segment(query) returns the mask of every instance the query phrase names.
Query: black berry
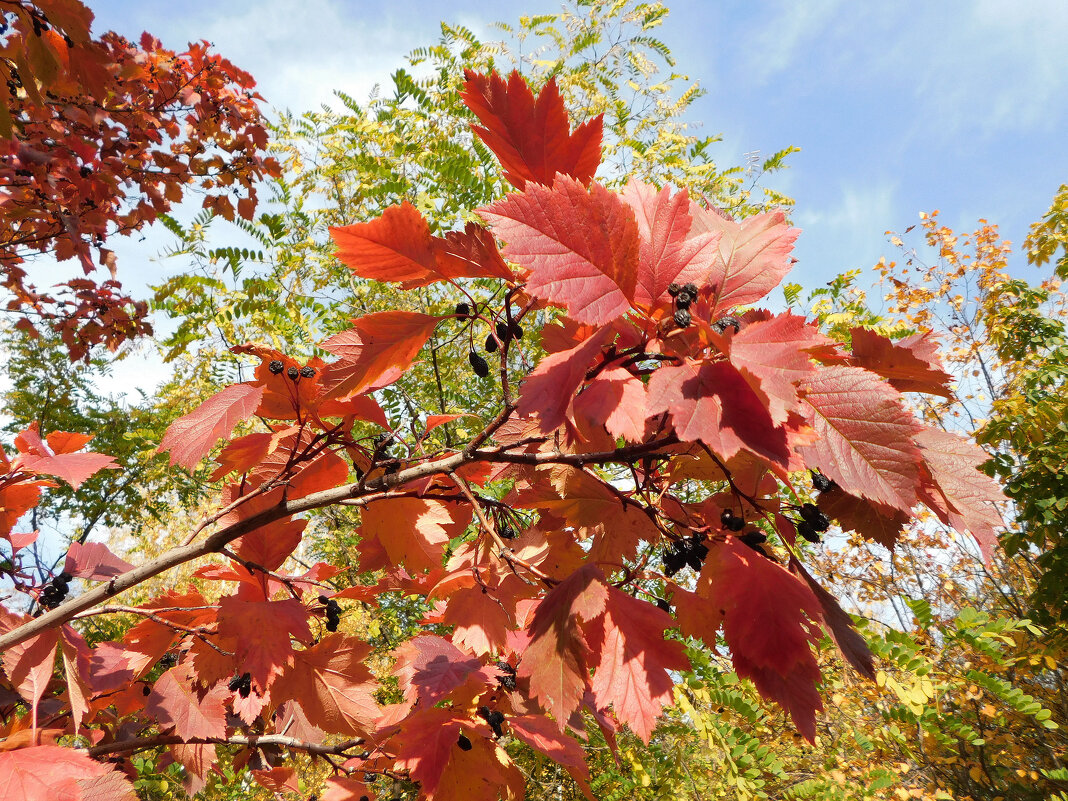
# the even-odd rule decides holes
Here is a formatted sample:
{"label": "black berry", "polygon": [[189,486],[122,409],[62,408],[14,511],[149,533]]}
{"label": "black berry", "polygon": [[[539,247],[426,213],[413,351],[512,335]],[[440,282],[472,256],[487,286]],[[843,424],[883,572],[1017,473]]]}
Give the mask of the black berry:
{"label": "black berry", "polygon": [[476,375],[482,378],[488,377],[490,371],[488,364],[484,358],[472,349],[469,354],[469,361]]}
{"label": "black berry", "polygon": [[682,290],[677,295],[675,299],[676,303],[678,309],[687,309],[696,298],[686,290]]}
{"label": "black berry", "polygon": [[669,601],[663,598],[657,598],[655,603],[658,608],[665,612],[670,613],[671,611],[671,607]]}
{"label": "black berry", "polygon": [[268,368],[271,373],[276,375],[282,373],[284,369],[284,365],[282,361],[278,360],[273,360],[269,363]]}
{"label": "black berry", "polygon": [[500,321],[495,324],[495,332],[499,341],[502,343],[507,343],[512,337],[510,326],[506,322]]}
{"label": "black berry", "polygon": [[816,531],[808,522],[799,522],[796,527],[798,534],[806,540],[812,543],[817,543],[821,541],[819,535]]}
{"label": "black berry", "polygon": [[733,327],[737,334],[740,330],[740,322],[736,317],[730,316],[726,316],[715,322],[712,327],[719,333],[723,334],[728,327]]}
{"label": "black berry", "polygon": [[826,531],[830,525],[829,518],[820,510],[814,505],[810,503],[806,503],[801,506],[800,512],[801,516],[805,522],[809,524],[815,531],[820,532]]}
{"label": "black berry", "polygon": [[465,301],[460,303],[456,304],[455,310],[455,314],[460,317],[465,319],[470,316],[470,306]]}
{"label": "black berry", "polygon": [[506,525],[498,528],[498,534],[502,539],[511,540],[516,538],[517,532],[510,526]]}
{"label": "black berry", "polygon": [[677,327],[682,328],[687,328],[691,323],[691,316],[689,311],[684,308],[680,308],[673,314],[673,319]]}
{"label": "black berry", "polygon": [[302,377],[311,379],[310,378],[314,377],[316,373],[315,369],[311,367],[306,365],[300,369],[299,373]]}
{"label": "black berry", "polygon": [[151,689],[147,684],[143,686],[142,691],[143,696],[147,696],[151,694]]}
{"label": "black berry", "polygon": [[523,338],[524,332],[522,328],[519,324],[515,322],[511,322],[509,326],[509,330],[511,335],[513,339],[517,340],[521,340]]}
{"label": "black berry", "polygon": [[299,369],[294,366],[290,366],[286,371],[287,375],[290,380],[295,381],[299,379],[300,373]]}
{"label": "black berry", "polygon": [[813,487],[819,492],[825,492],[830,490],[834,486],[834,482],[818,471],[811,471],[812,481]]}
{"label": "black berry", "polygon": [[673,298],[677,296],[681,290],[681,287],[677,283],[673,282],[668,285],[667,290],[668,294]]}
{"label": "black berry", "polygon": [[464,734],[460,734],[457,743],[460,749],[464,751],[470,751],[473,747],[471,742]]}
{"label": "black berry", "polygon": [[688,293],[692,296],[696,298],[698,291],[697,287],[693,282],[689,282],[682,286],[682,290]]}
{"label": "black berry", "polygon": [[488,334],[485,341],[485,348],[487,352],[492,353],[498,351],[498,343],[496,339],[493,334]]}

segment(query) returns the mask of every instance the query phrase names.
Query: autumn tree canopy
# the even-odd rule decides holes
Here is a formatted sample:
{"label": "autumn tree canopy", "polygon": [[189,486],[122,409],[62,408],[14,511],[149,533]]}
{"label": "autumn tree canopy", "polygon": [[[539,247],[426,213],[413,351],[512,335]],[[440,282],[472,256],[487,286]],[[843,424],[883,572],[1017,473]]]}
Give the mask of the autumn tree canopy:
{"label": "autumn tree canopy", "polygon": [[[520,76],[468,73],[462,90],[479,138],[498,158],[515,191],[473,212],[467,226],[436,236],[416,207],[402,202],[372,221],[334,228],[338,256],[354,275],[415,289],[435,284],[454,293],[455,309],[440,315],[399,310],[370,313],[320,344],[329,358],[303,361],[261,344],[235,346],[255,367],[252,379],[229,386],[172,424],[159,447],[189,470],[214,452],[223,499],[181,546],[134,566],[97,544],[72,546],[61,571],[42,585],[20,566],[32,537],[10,531],[54,478],[75,486],[112,461],[85,450],[87,435],[26,429],[3,464],[4,535],[13,555],[8,574],[36,617],[10,602],[0,627],[4,670],[28,713],[7,716],[0,785],[11,796],[42,800],[57,783],[73,798],[128,797],[127,778],[109,759],[163,747],[196,788],[216,762],[218,745],[237,746],[234,762],[267,786],[296,786],[284,752],[315,754],[331,766],[324,800],[390,797],[399,787],[429,799],[523,798],[524,778],[498,741],[507,734],[561,765],[591,798],[581,743],[594,727],[610,744],[624,727],[647,743],[695,649],[728,646],[736,672],[788,712],[801,735],[812,741],[821,700],[815,647],[825,632],[859,673],[873,675],[872,656],[837,601],[806,571],[797,539],[817,540],[833,520],[887,545],[919,506],[991,550],[997,518],[997,485],[975,469],[986,456],[967,440],[917,421],[902,393],[941,396],[949,390],[934,344],[922,334],[900,342],[858,328],[848,349],[799,314],[769,312],[759,305],[789,272],[797,231],[775,210],[738,219],[676,191],[633,180],[617,193],[594,180],[602,153],[598,118],[573,129],[552,79],[535,95]],[[445,330],[469,343],[469,380],[481,384],[494,406],[462,441],[439,436],[468,410],[417,409],[406,430],[389,418],[374,396],[425,359],[431,334]],[[358,511],[360,571],[374,571],[374,584],[354,583],[327,561],[293,571],[286,560],[302,540],[306,512],[328,506]],[[394,592],[431,600],[423,631],[382,652],[337,628],[348,604],[381,604]],[[122,605],[121,593],[202,556],[200,587],[178,586],[145,604]],[[72,622],[132,614],[141,620],[119,640],[88,641]],[[70,597],[74,577],[92,588]]]}
{"label": "autumn tree canopy", "polygon": [[[149,332],[146,302],[123,295],[115,255],[107,245],[111,237],[141,230],[193,190],[204,194],[203,205],[226,217],[251,219],[257,202],[256,183],[278,167],[265,153],[268,136],[252,78],[199,41],[182,53],[169,50],[147,32],[136,44],[112,32],[95,39],[90,29],[94,15],[78,0],[26,0],[0,6],[0,78],[7,84],[0,96],[0,274],[11,297],[6,308],[18,315],[18,324],[31,332],[36,321],[57,327],[73,358],[81,358],[97,342],[114,348],[127,339]],[[32,281],[32,262],[44,253],[60,261],[77,260],[80,275],[54,290],[37,288]],[[111,275],[101,282],[94,275],[102,267]]]}

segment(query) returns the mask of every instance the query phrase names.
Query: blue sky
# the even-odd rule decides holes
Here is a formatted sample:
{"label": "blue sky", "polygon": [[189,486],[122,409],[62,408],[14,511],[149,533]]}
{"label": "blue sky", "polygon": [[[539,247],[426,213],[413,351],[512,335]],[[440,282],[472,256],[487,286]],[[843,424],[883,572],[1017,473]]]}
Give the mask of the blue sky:
{"label": "blue sky", "polygon": [[[709,93],[695,105],[691,119],[725,138],[713,153],[720,165],[740,164],[747,150],[769,154],[791,144],[803,149],[772,182],[797,200],[794,222],[804,230],[796,250],[800,263],[791,279],[812,288],[848,268],[869,268],[882,255],[895,256],[883,233],[913,225],[919,211],[941,209],[943,221],[961,231],[972,228],[980,216],[1001,224],[1003,235],[1019,244],[1028,226],[1046,210],[1057,187],[1068,180],[1068,158],[1064,144],[1068,113],[1068,4],[1060,0],[864,3],[827,0],[776,2],[668,2],[671,13],[659,33],[677,57],[677,69],[700,81]],[[96,31],[112,28],[133,38],[147,28],[172,48],[201,37],[255,76],[268,103],[300,112],[330,101],[335,88],[360,98],[402,64],[409,49],[436,40],[439,19],[462,23],[489,38],[488,22],[559,10],[560,3],[541,0],[509,3],[461,0],[438,4],[408,0],[312,0],[298,5],[286,0],[188,0],[179,8],[162,0],[90,2],[97,14]],[[153,281],[157,269],[127,256],[119,267],[128,284]]]}

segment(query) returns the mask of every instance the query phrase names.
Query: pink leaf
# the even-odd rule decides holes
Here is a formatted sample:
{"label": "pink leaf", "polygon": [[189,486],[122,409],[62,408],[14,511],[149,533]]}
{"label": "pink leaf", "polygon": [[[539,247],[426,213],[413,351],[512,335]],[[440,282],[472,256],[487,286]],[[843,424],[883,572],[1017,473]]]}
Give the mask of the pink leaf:
{"label": "pink leaf", "polygon": [[635,291],[639,245],[637,228],[632,212],[617,195],[595,183],[588,190],[574,179],[559,174],[551,188],[535,184],[528,185],[523,193],[509,195],[480,211],[497,237],[507,242],[504,255],[531,271],[525,288],[531,294],[567,308],[569,316],[577,322],[602,325],[624,315],[631,307]]}
{"label": "pink leaf", "polygon": [[157,451],[170,451],[170,465],[179,465],[192,471],[220,438],[228,437],[237,424],[249,418],[259,405],[265,389],[261,386],[257,387],[246,384],[236,384],[226,388],[200,405],[196,410],[174,421],[165,434]]}
{"label": "pink leaf", "polygon": [[135,568],[134,566],[116,556],[103,543],[90,543],[82,544],[75,542],[70,545],[64,565],[64,571],[75,577],[98,581],[113,578]]}
{"label": "pink leaf", "polygon": [[230,696],[224,684],[217,684],[201,698],[194,685],[195,677],[190,664],[181,664],[167,671],[154,683],[151,693],[145,701],[145,710],[161,727],[174,726],[176,734],[184,740],[197,738],[224,737],[226,733],[226,710],[223,701]]}

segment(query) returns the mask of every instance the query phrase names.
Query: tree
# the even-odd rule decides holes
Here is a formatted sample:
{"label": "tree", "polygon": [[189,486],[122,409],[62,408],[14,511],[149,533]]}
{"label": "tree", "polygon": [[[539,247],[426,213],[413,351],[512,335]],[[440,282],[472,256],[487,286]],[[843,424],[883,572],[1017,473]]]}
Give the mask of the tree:
{"label": "tree", "polygon": [[[265,155],[267,135],[252,78],[199,42],[181,54],[167,49],[146,32],[137,45],[111,32],[94,39],[90,31],[93,15],[79,0],[22,0],[3,4],[0,75],[9,90],[0,100],[0,178],[5,188],[0,204],[0,270],[11,297],[6,309],[19,314],[19,325],[32,333],[34,317],[55,326],[74,359],[84,357],[99,342],[113,350],[126,340],[148,332],[147,304],[122,294],[113,253],[106,245],[110,236],[131,234],[170,210],[191,188],[204,193],[203,205],[228,218],[254,216],[257,181],[277,172],[277,164]],[[60,261],[77,259],[85,276],[68,281],[57,295],[41,292],[28,282],[27,260],[48,252]],[[98,264],[111,271],[111,278],[100,283],[90,278]]]}
{"label": "tree", "polygon": [[[800,473],[834,496],[837,513],[892,519],[919,504],[989,546],[999,492],[975,467],[983,455],[964,440],[918,423],[899,392],[945,393],[932,350],[871,335],[864,347],[841,348],[798,315],[750,309],[785,277],[796,232],[777,211],[735,220],[680,193],[634,181],[616,193],[592,180],[602,155],[598,119],[572,129],[553,80],[535,97],[520,76],[467,73],[463,97],[515,190],[477,211],[479,222],[437,237],[411,203],[387,208],[378,219],[333,230],[341,258],[354,274],[407,287],[447,284],[458,301],[450,314],[374,311],[321,344],[335,359],[302,362],[257,344],[234,349],[257,362],[253,380],[229,386],[171,425],[161,444],[173,463],[192,469],[223,439],[215,479],[225,479],[222,507],[204,519],[185,544],[135,568],[98,546],[71,548],[62,573],[46,585],[19,586],[49,610],[35,619],[6,611],[0,643],[6,671],[29,713],[6,717],[11,750],[0,754],[0,787],[33,800],[44,792],[33,770],[46,763],[75,798],[126,780],[97,760],[164,747],[195,784],[213,764],[212,745],[236,747],[235,764],[269,786],[295,786],[292,769],[278,763],[283,750],[319,756],[334,770],[322,797],[341,799],[417,793],[431,799],[522,797],[524,780],[501,741],[522,742],[565,768],[587,795],[590,778],[578,739],[595,726],[610,745],[623,726],[647,743],[691,652],[727,643],[735,670],[788,712],[803,737],[814,739],[820,672],[812,647],[826,630],[851,665],[872,676],[871,656],[837,603],[802,567],[796,538],[814,539],[831,524],[826,513],[796,495]],[[452,446],[438,438],[442,426],[466,411],[423,409],[414,436],[395,429],[371,393],[405,379],[433,332],[448,325],[469,343],[470,374],[495,400],[475,434]],[[360,569],[383,571],[374,585],[339,586],[337,568],[321,562],[298,574],[282,567],[302,536],[302,512],[337,505],[358,509]],[[79,452],[85,436],[22,433],[3,485],[6,509],[31,508],[46,474],[77,484],[107,458]],[[372,603],[394,591],[429,599],[424,631],[380,650],[340,630],[342,602]],[[202,557],[213,559],[195,572],[203,587],[177,588],[134,608],[110,600],[154,576]],[[88,643],[69,623],[119,612],[142,618],[120,641]],[[537,327],[546,356],[528,365],[525,328]],[[481,303],[466,291],[470,281],[496,282],[499,290]],[[65,601],[72,577],[99,583]],[[256,429],[232,439],[236,425],[256,420]],[[65,665],[59,679],[51,673],[57,649]],[[492,367],[475,342],[492,342]],[[51,744],[67,734],[82,748]]]}

